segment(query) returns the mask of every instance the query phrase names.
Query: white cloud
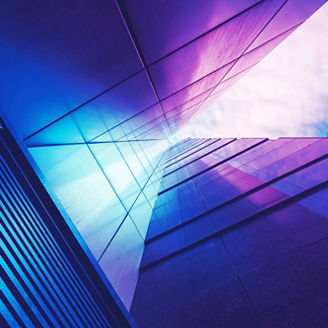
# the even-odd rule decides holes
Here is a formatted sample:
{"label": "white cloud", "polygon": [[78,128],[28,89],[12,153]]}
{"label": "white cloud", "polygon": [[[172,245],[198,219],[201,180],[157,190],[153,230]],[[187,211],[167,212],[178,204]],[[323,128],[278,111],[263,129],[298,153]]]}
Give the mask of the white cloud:
{"label": "white cloud", "polygon": [[239,81],[207,108],[203,110],[188,123],[178,132],[179,137],[247,137],[264,136],[274,138],[281,136],[328,136],[328,24],[327,20],[328,14],[328,3],[293,33]]}

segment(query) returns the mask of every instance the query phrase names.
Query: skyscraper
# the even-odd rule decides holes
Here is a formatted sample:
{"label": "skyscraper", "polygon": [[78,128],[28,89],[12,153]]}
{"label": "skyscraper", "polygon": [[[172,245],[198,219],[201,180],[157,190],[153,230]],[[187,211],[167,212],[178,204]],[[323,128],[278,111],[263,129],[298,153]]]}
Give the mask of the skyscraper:
{"label": "skyscraper", "polygon": [[[140,327],[223,326],[259,325],[276,326],[323,326],[328,321],[324,309],[328,303],[324,280],[327,228],[327,139],[312,138],[268,140],[264,138],[233,139],[187,139],[175,144],[171,138],[179,128],[198,112],[202,110],[247,72],[321,6],[325,1],[165,1],[87,1],[28,3],[17,1],[1,4],[1,29],[3,33],[1,104],[5,119],[2,130],[4,149],[9,149],[3,169],[6,180],[6,228],[8,275],[5,292],[5,320],[20,325],[28,317],[28,326],[49,326],[53,320],[60,326],[96,326],[133,324],[120,301],[131,313]],[[56,204],[60,211],[56,215],[59,225],[64,216],[73,232],[62,232],[62,239],[79,239],[83,248],[69,241],[74,256],[82,256],[89,277],[98,283],[91,290],[86,276],[74,267],[59,277],[61,265],[70,263],[69,251],[62,250],[65,256],[49,266],[50,255],[44,255],[38,234],[32,242],[37,258],[26,250],[19,264],[13,257],[15,242],[30,210],[14,203],[23,195],[15,196],[23,180],[15,176],[16,169],[8,164],[16,156],[7,124],[52,198],[46,199],[52,208]],[[80,288],[88,295],[85,302],[68,281],[76,270]],[[60,292],[54,296],[47,285],[58,280]],[[20,221],[15,227],[9,224],[16,215]],[[107,308],[102,302],[109,294],[111,298]],[[24,264],[25,256],[32,257],[30,266]],[[35,189],[42,195],[46,192],[38,184]],[[95,297],[103,287],[107,291],[99,298]],[[44,213],[38,213],[37,222],[42,222]],[[57,252],[61,248],[54,232]],[[38,267],[38,256],[45,267]],[[43,280],[48,272],[52,281]],[[73,288],[66,296],[64,288]],[[50,315],[44,308],[53,308]],[[117,313],[115,320],[108,314]],[[41,285],[32,285],[36,279]]]}

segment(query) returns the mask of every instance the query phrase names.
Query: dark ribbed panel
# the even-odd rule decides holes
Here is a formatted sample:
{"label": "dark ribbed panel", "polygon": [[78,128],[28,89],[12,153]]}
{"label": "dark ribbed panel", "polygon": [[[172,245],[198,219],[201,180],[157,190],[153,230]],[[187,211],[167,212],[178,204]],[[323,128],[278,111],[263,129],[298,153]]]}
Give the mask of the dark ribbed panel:
{"label": "dark ribbed panel", "polygon": [[23,327],[130,327],[131,323],[126,313],[122,313],[121,305],[116,304],[116,297],[98,274],[97,270],[84,252],[62,216],[59,213],[42,187],[38,188],[37,182],[41,185],[35,175],[29,176],[31,168],[13,140],[6,128],[1,128],[1,179],[3,188],[1,199],[2,206],[1,221],[1,246],[2,266],[1,270],[2,284],[2,326]]}

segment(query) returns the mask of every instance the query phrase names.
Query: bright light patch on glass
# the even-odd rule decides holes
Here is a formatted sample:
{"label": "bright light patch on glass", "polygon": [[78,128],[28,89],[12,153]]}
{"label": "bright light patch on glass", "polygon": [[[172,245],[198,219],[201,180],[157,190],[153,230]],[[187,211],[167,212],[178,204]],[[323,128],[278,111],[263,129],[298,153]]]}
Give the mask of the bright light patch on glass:
{"label": "bright light patch on glass", "polygon": [[209,107],[204,106],[178,133],[179,138],[192,137],[258,137],[263,136],[273,138],[281,136],[328,136],[328,95],[327,91],[328,79],[328,26],[327,22],[328,10],[328,5],[326,4],[282,43],[258,64],[246,75],[220,97],[209,105]]}

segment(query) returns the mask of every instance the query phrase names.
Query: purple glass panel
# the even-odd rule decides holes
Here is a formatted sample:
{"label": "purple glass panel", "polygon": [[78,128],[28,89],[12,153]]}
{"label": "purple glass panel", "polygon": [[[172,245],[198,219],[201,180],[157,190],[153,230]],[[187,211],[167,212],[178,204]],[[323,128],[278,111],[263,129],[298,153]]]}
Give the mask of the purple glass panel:
{"label": "purple glass panel", "polygon": [[200,95],[211,89],[218,83],[234,63],[229,63],[223,67],[198,81],[182,90],[178,92],[166,99],[162,101],[163,107],[166,111],[183,103],[186,103],[187,101]]}
{"label": "purple glass panel", "polygon": [[173,171],[177,169],[181,166],[192,162],[196,160],[202,156],[206,156],[217,149],[222,147],[233,139],[230,139],[226,138],[224,139],[218,140],[214,143],[211,144],[203,149],[202,148],[204,147],[200,147],[200,149],[194,154],[186,159],[184,162],[180,161],[177,164],[170,166],[166,173],[168,173]]}
{"label": "purple glass panel", "polygon": [[251,50],[273,38],[277,35],[284,32],[289,29],[301,23],[314,13],[319,8],[326,3],[326,0],[288,0],[284,6],[265,29],[252,44],[248,50]]}
{"label": "purple glass panel", "polygon": [[138,2],[131,0],[126,0],[124,2],[137,35],[148,63],[150,63],[181,46],[205,32],[246,9],[258,1],[254,0],[236,0],[232,2],[227,0],[211,0],[205,2],[201,0],[188,1],[190,0],[160,2],[149,0]]}
{"label": "purple glass panel", "polygon": [[[327,139],[313,139],[313,144],[309,147],[304,147],[297,151],[295,150],[289,155],[279,160],[275,160],[273,163],[266,166],[258,173],[256,172],[253,173],[265,181],[279,176],[288,172],[322,156],[327,154],[327,151],[325,147],[327,145],[328,141]],[[298,139],[295,139],[297,145]]]}
{"label": "purple glass panel", "polygon": [[[230,157],[235,155],[241,151],[242,151],[254,145],[265,139],[258,138],[255,138],[251,139],[239,139],[216,151],[205,157],[200,161],[202,161],[204,166],[206,167],[214,165]],[[192,173],[194,173],[198,172],[200,168],[198,167],[191,166],[190,169]]]}
{"label": "purple glass panel", "polygon": [[[199,109],[204,109],[208,107],[214,102],[229,88],[233,85],[242,77],[252,69],[252,67],[249,68],[227,79],[223,78],[222,82],[220,82],[204,103]],[[229,74],[230,73],[226,74],[229,75]]]}
{"label": "purple glass panel", "polygon": [[1,101],[9,116],[15,124],[20,134],[25,137],[72,109],[141,69],[141,65],[117,9],[112,1],[98,1],[96,5],[93,1],[87,0],[82,2],[76,1],[59,5],[57,1],[38,2],[27,6],[22,2],[16,1],[2,2],[0,11],[1,15],[0,26],[1,31],[6,31],[2,35],[2,47],[1,74],[6,77],[0,89]]}
{"label": "purple glass panel", "polygon": [[279,257],[291,251],[295,251],[297,247],[283,232],[279,230],[275,222],[278,213],[276,214],[267,214],[262,217],[247,224],[238,227],[238,229],[232,229],[223,235],[224,244],[225,244],[235,264],[239,270],[248,270],[255,266],[258,267],[271,260],[275,260]]}
{"label": "purple glass panel", "polygon": [[234,65],[225,78],[226,79],[233,76],[246,69],[256,64],[260,61],[277,46],[289,36],[296,28],[292,28],[286,32],[277,36],[274,39],[270,40],[256,48],[251,51],[249,51],[241,57],[235,65]]}
{"label": "purple glass panel", "polygon": [[287,138],[288,142],[268,153],[261,156],[259,156],[255,159],[247,163],[247,166],[251,167],[255,169],[260,169],[285,157],[293,153],[318,141],[318,139],[314,138],[305,138],[289,139]]}
{"label": "purple glass panel", "polygon": [[[250,10],[245,12],[218,28],[192,43],[176,52],[150,67],[150,71],[161,99],[188,85],[239,57],[268,21],[274,14],[282,2],[280,1],[265,1],[258,4]],[[233,39],[234,46],[230,47]],[[220,51],[218,51],[218,44],[220,44]]]}
{"label": "purple glass panel", "polygon": [[305,206],[299,203],[295,203],[283,208],[274,214],[274,223],[277,228],[282,232],[299,247],[303,247],[304,246],[320,239],[326,239],[328,235],[328,221],[322,216],[316,213]]}
{"label": "purple glass panel", "polygon": [[228,162],[229,163],[235,167],[239,167],[250,162],[255,160],[259,157],[269,153],[277,148],[282,146],[287,143],[291,141],[291,139],[285,138],[280,138],[276,140],[269,140],[266,142],[253,149],[252,149],[247,152]]}
{"label": "purple glass panel", "polygon": [[129,139],[138,139],[157,138],[163,138],[164,135],[165,137],[165,132],[167,128],[167,124],[164,115],[160,116],[160,117],[145,124],[131,133],[129,133],[125,136]]}
{"label": "purple glass panel", "polygon": [[292,175],[284,179],[284,181],[301,188],[306,190],[315,186],[320,183],[328,180],[328,159],[325,159]]}
{"label": "purple glass panel", "polygon": [[254,193],[250,194],[247,198],[249,200],[259,208],[265,208],[269,206],[272,206],[274,203],[279,202],[289,197],[288,195],[275,188],[271,186],[262,189]]}

